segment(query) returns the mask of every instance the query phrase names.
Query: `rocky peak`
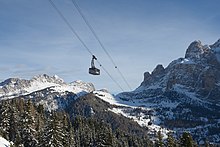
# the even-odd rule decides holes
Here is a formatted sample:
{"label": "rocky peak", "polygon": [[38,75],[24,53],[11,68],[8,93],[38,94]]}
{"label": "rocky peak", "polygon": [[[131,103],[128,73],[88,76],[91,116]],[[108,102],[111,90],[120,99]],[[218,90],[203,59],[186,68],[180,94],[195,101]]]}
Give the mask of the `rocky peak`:
{"label": "rocky peak", "polygon": [[17,83],[17,82],[21,80],[17,78],[10,78],[0,83],[0,86],[9,85]]}
{"label": "rocky peak", "polygon": [[[188,91],[193,92],[200,98],[205,99],[219,103],[220,103],[220,71],[220,40],[219,40],[211,46],[207,45],[202,45],[201,41],[195,41],[190,44],[186,52],[185,58],[180,58],[171,62],[165,69],[162,65],[157,65],[151,74],[148,72],[144,72],[144,80],[141,84],[139,90],[145,90],[151,89],[147,92],[160,94],[166,91]],[[155,88],[155,91],[151,90]],[[219,52],[216,50],[219,49]]]}
{"label": "rocky peak", "polygon": [[189,46],[186,51],[185,58],[200,58],[203,53],[207,50],[207,47],[203,46],[201,42],[202,41],[196,41],[192,42]]}
{"label": "rocky peak", "polygon": [[145,72],[144,75],[144,81],[147,81],[151,76],[152,75],[148,72]]}
{"label": "rocky peak", "polygon": [[56,75],[52,76],[50,76],[46,74],[42,74],[42,75],[35,76],[30,80],[32,81],[36,81],[44,83],[50,83],[63,84],[64,82],[64,80],[60,78]]}
{"label": "rocky peak", "polygon": [[159,64],[158,64],[154,70],[153,69],[152,75],[158,75],[163,73],[165,69],[164,69],[163,65]]}
{"label": "rocky peak", "polygon": [[141,85],[141,86],[145,86],[151,83],[152,82],[154,81],[151,81],[155,79],[153,78],[159,78],[164,75],[165,71],[165,68],[162,66],[164,65],[158,64],[154,70],[153,70],[151,74],[149,72],[145,72],[144,75],[144,80]]}
{"label": "rocky peak", "polygon": [[76,80],[78,81],[75,81],[69,84],[71,85],[85,90],[89,92],[95,91],[95,86],[91,83],[87,83],[80,80]]}

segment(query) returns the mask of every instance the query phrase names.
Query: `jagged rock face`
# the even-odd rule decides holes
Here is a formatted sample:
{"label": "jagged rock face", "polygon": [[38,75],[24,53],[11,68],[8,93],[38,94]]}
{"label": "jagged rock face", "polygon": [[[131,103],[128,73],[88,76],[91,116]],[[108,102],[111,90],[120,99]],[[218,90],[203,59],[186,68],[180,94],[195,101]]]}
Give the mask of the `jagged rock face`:
{"label": "jagged rock face", "polygon": [[158,64],[154,70],[153,69],[152,75],[159,75],[163,73],[164,73],[164,69],[163,65],[159,64],[159,66]]}
{"label": "jagged rock face", "polygon": [[165,71],[164,67],[160,64],[156,66],[156,67],[151,74],[149,72],[145,72],[144,75],[144,82],[142,82],[141,86],[146,86],[153,82],[155,79],[159,79],[165,72]]}
{"label": "jagged rock face", "polygon": [[8,79],[4,81],[1,83],[0,84],[0,94],[4,95],[10,93],[14,93],[12,92],[18,91],[18,93],[22,93],[22,92],[21,88],[19,91],[17,87],[22,88],[28,87],[30,86],[30,82],[27,80],[20,79],[16,78],[11,78],[9,79]]}
{"label": "jagged rock face", "polygon": [[219,60],[220,50],[220,39],[217,42],[210,46],[206,45],[202,45],[201,41],[195,41],[190,44],[186,51],[185,58],[180,58],[172,62],[165,68],[161,65],[157,65],[157,66],[150,75],[149,71],[144,73],[144,80],[141,85],[138,89],[143,89],[148,90],[150,87],[151,91],[160,91],[160,93],[167,91],[174,90],[179,90],[180,87],[183,88],[189,92],[195,92],[198,98],[210,100],[216,102],[220,102],[219,95],[220,97],[220,64]]}
{"label": "jagged rock face", "polygon": [[202,58],[203,55],[208,54],[211,52],[211,51],[208,46],[203,46],[201,42],[202,41],[195,41],[191,43],[186,51],[185,58],[198,59]]}
{"label": "jagged rock face", "polygon": [[57,75],[51,76],[50,76],[46,74],[41,74],[43,75],[39,75],[32,78],[30,82],[36,81],[44,83],[53,83],[60,84],[64,84],[64,83],[63,79],[59,78]]}

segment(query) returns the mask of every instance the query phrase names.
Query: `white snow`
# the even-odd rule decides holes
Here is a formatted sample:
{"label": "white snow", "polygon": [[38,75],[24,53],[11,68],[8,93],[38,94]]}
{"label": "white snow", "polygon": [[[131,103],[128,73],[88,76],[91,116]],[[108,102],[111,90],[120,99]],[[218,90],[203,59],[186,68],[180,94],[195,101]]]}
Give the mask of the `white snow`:
{"label": "white snow", "polygon": [[59,80],[63,82],[65,81],[57,75],[52,76],[57,80]]}
{"label": "white snow", "polygon": [[[160,120],[159,118],[155,116],[155,115],[150,118],[149,115],[146,115],[143,113],[142,112],[137,115],[133,115],[126,111],[126,110],[130,109],[134,109],[133,110],[138,108],[139,109],[145,110],[148,111],[153,109],[149,108],[153,105],[157,105],[158,106],[160,104],[156,104],[144,103],[142,102],[137,100],[131,101],[124,101],[118,98],[113,96],[110,94],[106,92],[100,91],[96,91],[92,92],[97,95],[96,96],[105,101],[113,105],[120,106],[110,109],[107,110],[115,113],[126,117],[131,119],[136,122],[141,126],[145,126],[149,128],[149,134],[151,134],[155,136],[156,132],[161,131],[162,134],[164,139],[167,138],[167,135],[166,135],[170,130],[163,128],[159,126],[161,121]],[[175,107],[179,104],[177,103],[167,103],[163,101],[161,104],[161,106],[167,105],[168,106],[169,104],[169,107]],[[152,121],[152,125],[148,125],[148,124],[151,120]],[[169,117],[172,117],[172,114],[170,114],[171,116]]]}
{"label": "white snow", "polygon": [[0,136],[0,147],[9,147],[10,146],[10,142]]}
{"label": "white snow", "polygon": [[[131,119],[136,122],[141,126],[144,126],[149,128],[149,132],[147,133],[154,135],[157,133],[155,132],[161,131],[163,138],[163,139],[167,138],[167,135],[166,134],[170,131],[172,131],[165,128],[161,128],[163,127],[159,126],[160,122],[160,119],[159,118],[155,116],[151,117],[151,119],[145,115],[146,114],[141,113],[137,116],[138,115],[131,115],[128,113],[124,113],[126,112],[122,110],[126,110],[126,108],[113,108],[111,109],[107,109],[110,111],[115,113],[126,117]],[[151,121],[153,123],[150,125],[147,124]],[[146,108],[141,108],[144,109],[148,109]]]}
{"label": "white snow", "polygon": [[179,63],[184,64],[195,64],[192,60],[185,58]]}
{"label": "white snow", "polygon": [[96,94],[96,96],[105,101],[113,105],[122,106],[129,106],[125,104],[124,105],[123,101],[114,97],[109,93],[101,91],[93,91],[94,94]]}
{"label": "white snow", "polygon": [[50,112],[54,110],[57,110],[58,109],[58,105],[56,100],[51,100],[49,103],[48,100],[42,100],[38,103],[44,106],[46,107],[44,108],[48,108],[46,109]]}
{"label": "white snow", "polygon": [[108,110],[117,114],[120,114],[128,118],[130,118],[137,122],[140,126],[148,126],[148,122],[150,122],[150,119],[149,118],[145,118],[145,116],[142,112],[139,116],[133,116],[128,113],[125,113],[123,110],[127,108],[113,108]]}
{"label": "white snow", "polygon": [[58,86],[60,84],[45,82],[40,82],[36,81],[32,83],[30,87],[24,88],[24,90],[25,90],[27,94],[32,93],[32,92],[42,90],[46,88],[54,86]]}
{"label": "white snow", "polygon": [[96,96],[105,101],[113,105],[128,107],[134,108],[142,106],[144,106],[145,104],[143,105],[143,102],[139,102],[138,100],[125,101],[120,99],[121,98],[115,97],[109,93],[108,92],[98,91],[93,91],[94,94],[96,94]]}

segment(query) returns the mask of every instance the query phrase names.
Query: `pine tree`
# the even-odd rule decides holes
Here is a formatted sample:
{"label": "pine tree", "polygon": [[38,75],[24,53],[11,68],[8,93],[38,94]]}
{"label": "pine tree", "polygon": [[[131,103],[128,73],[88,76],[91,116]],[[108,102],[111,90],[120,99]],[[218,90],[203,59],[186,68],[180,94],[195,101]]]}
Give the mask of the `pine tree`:
{"label": "pine tree", "polygon": [[126,137],[125,133],[118,129],[117,128],[115,135],[116,133],[116,137],[118,142],[118,146],[129,146],[128,139],[128,137]]}
{"label": "pine tree", "polygon": [[167,141],[167,145],[165,146],[170,147],[176,147],[177,146],[176,143],[175,138],[174,138],[172,133],[170,132],[166,135],[168,135]]}
{"label": "pine tree", "polygon": [[189,134],[191,133],[185,132],[184,132],[181,137],[180,140],[180,146],[183,147],[195,147],[196,145],[196,144],[193,140],[191,135]]}
{"label": "pine tree", "polygon": [[157,139],[158,139],[155,144],[156,146],[157,147],[163,147],[164,146],[163,139],[162,141],[163,137],[161,133],[161,131],[158,131],[157,135]]}
{"label": "pine tree", "polygon": [[153,142],[150,140],[148,140],[150,139],[145,136],[146,137],[142,138],[143,142],[143,147],[153,147]]}
{"label": "pine tree", "polygon": [[11,109],[10,120],[9,126],[10,124],[9,133],[9,139],[10,141],[14,141],[16,138],[18,128],[17,124],[18,126],[18,119],[19,119],[17,114],[17,110],[14,105],[13,105]]}
{"label": "pine tree", "polygon": [[2,135],[5,139],[9,140],[9,136],[10,124],[10,119],[11,107],[8,101],[3,101],[1,102],[0,113],[0,128],[2,131]]}
{"label": "pine tree", "polygon": [[49,118],[48,119],[46,124],[43,130],[42,136],[41,137],[40,142],[38,146],[40,147],[44,146],[45,147],[52,147],[50,146],[57,147],[64,147],[64,141],[63,143],[64,139],[63,141],[65,135],[64,135],[62,131],[63,131],[61,126],[61,122],[57,116],[57,115],[54,111],[52,114],[51,112],[51,117]]}
{"label": "pine tree", "polygon": [[81,140],[80,142],[81,130],[80,130],[82,127],[82,118],[80,116],[76,116],[73,121],[73,126],[74,134],[75,146],[78,146],[76,147],[80,146],[80,144]]}
{"label": "pine tree", "polygon": [[74,145],[74,140],[73,131],[72,124],[71,124],[69,116],[64,112],[60,113],[61,116],[63,116],[62,122],[61,125],[62,123],[61,127],[63,128],[61,128],[63,131],[63,136],[64,134],[63,138],[63,142],[65,147],[70,147]]}
{"label": "pine tree", "polygon": [[69,146],[71,147],[76,146],[74,135],[74,131],[73,128],[71,128],[69,134]]}
{"label": "pine tree", "polygon": [[24,145],[23,146],[21,138],[20,133],[16,133],[16,137],[14,141],[12,142],[14,142],[14,146],[17,147],[23,147]]}
{"label": "pine tree", "polygon": [[29,99],[28,101],[25,105],[25,110],[22,116],[21,120],[23,127],[21,131],[21,135],[23,143],[25,147],[35,147],[37,143],[37,139],[35,138],[36,132],[35,128],[34,127],[35,122],[34,113],[34,108],[31,101]]}
{"label": "pine tree", "polygon": [[205,147],[210,147],[210,143],[209,143],[208,139],[205,139]]}

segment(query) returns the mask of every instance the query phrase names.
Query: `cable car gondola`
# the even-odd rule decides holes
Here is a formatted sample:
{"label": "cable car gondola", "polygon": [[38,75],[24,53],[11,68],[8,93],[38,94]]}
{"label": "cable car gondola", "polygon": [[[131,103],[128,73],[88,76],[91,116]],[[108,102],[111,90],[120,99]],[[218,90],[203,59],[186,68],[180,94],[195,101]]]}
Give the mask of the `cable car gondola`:
{"label": "cable car gondola", "polygon": [[94,62],[94,60],[98,60],[97,59],[93,54],[91,62],[91,68],[89,68],[89,74],[96,75],[100,75],[100,69],[96,68]]}

